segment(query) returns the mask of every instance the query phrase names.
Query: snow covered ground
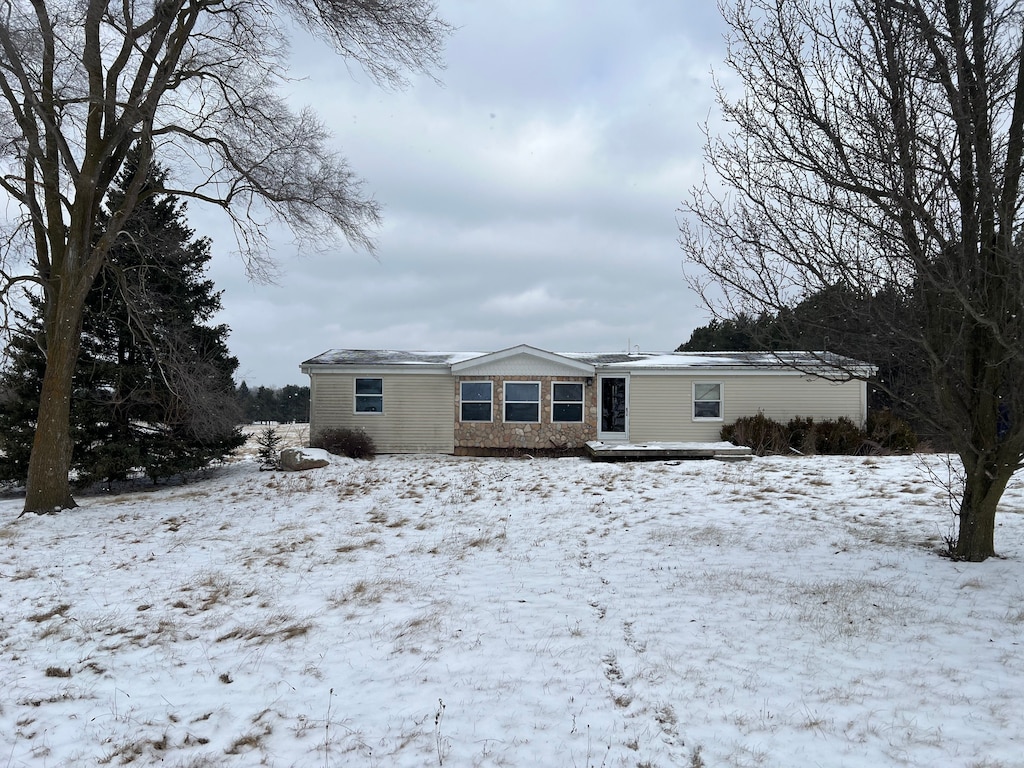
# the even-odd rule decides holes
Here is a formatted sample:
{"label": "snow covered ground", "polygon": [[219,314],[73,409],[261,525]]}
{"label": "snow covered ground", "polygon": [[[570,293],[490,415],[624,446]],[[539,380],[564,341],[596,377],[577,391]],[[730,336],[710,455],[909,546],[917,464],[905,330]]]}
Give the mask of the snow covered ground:
{"label": "snow covered ground", "polygon": [[82,508],[53,517],[19,516],[20,499],[0,499],[0,767],[19,766],[454,766],[928,766],[1024,766],[1024,484],[1015,480],[1002,505],[996,543],[1004,557],[972,566],[938,557],[952,523],[945,493],[930,475],[946,473],[942,457],[766,458],[739,464],[711,462],[592,463],[579,459],[521,460],[416,456],[347,461],[303,474],[260,472],[248,457],[179,487],[79,498]]}

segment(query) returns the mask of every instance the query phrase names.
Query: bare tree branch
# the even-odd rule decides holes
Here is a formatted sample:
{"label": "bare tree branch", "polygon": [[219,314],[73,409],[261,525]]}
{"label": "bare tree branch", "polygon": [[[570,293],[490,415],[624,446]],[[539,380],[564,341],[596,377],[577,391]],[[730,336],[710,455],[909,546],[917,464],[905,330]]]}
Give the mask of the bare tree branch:
{"label": "bare tree branch", "polygon": [[820,330],[840,336],[853,317],[882,329],[901,354],[927,370],[930,392],[892,392],[940,432],[962,457],[967,477],[956,556],[979,560],[993,554],[994,511],[1007,482],[1024,460],[1024,264],[1021,178],[1024,164],[1024,8],[1019,0],[740,0],[722,8],[730,29],[727,65],[739,77],[740,92],[718,89],[718,102],[729,133],[708,135],[704,156],[711,175],[683,204],[680,242],[696,271],[690,280],[719,313],[781,312],[819,293],[837,302]]}
{"label": "bare tree branch", "polygon": [[0,0],[0,186],[32,233],[30,253],[10,246],[0,253],[0,265],[13,279],[16,265],[26,266],[16,279],[37,281],[45,287],[44,326],[48,356],[25,509],[42,510],[73,506],[67,479],[71,446],[66,423],[85,296],[106,262],[107,252],[143,192],[143,176],[132,180],[103,237],[92,236],[101,204],[130,151],[137,151],[141,170],[154,159],[176,169],[181,189],[170,191],[218,206],[229,215],[250,274],[265,275],[273,272],[266,248],[266,227],[277,222],[290,226],[298,238],[317,243],[340,239],[371,252],[380,209],[345,162],[330,147],[330,134],[310,110],[292,110],[278,91],[287,80],[288,41],[282,32],[293,19],[387,88],[403,84],[407,73],[436,71],[449,29],[429,0],[319,0],[310,3],[297,0]]}

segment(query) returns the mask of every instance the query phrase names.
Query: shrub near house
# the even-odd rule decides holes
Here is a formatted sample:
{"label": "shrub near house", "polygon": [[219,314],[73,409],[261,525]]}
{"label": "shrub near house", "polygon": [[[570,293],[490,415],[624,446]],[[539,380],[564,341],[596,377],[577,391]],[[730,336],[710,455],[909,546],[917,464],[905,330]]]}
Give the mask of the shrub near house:
{"label": "shrub near house", "polygon": [[758,455],[777,454],[792,452],[803,454],[845,455],[886,452],[906,453],[917,449],[917,438],[910,426],[887,411],[870,416],[864,430],[846,417],[830,420],[817,421],[808,417],[795,417],[784,425],[759,413],[753,416],[737,419],[734,423],[723,426],[721,432],[722,439],[737,445],[745,445]]}

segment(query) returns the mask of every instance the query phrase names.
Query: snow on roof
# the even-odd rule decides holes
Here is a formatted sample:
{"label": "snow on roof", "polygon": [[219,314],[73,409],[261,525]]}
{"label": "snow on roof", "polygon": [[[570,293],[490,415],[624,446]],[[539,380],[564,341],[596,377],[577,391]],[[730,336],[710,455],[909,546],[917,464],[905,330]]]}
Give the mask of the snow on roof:
{"label": "snow on roof", "polygon": [[[600,369],[735,369],[739,368],[794,369],[810,371],[837,370],[873,373],[873,367],[863,362],[828,352],[816,351],[781,351],[775,352],[558,352],[553,354],[575,361],[588,363]],[[302,363],[302,366],[341,366],[364,367],[397,365],[448,366],[494,353],[487,352],[404,351],[384,350],[336,349],[327,351]]]}
{"label": "snow on roof", "polygon": [[486,353],[474,352],[403,351],[390,350],[332,349],[303,362],[302,365],[320,365],[331,366],[338,365],[361,366],[390,365],[448,365],[479,356]]}

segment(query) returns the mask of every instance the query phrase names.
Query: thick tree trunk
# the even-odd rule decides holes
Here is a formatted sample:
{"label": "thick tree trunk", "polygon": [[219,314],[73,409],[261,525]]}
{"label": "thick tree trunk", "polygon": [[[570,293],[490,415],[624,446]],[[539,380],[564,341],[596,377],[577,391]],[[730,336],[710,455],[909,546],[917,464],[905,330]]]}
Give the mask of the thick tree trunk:
{"label": "thick tree trunk", "polygon": [[994,547],[994,534],[997,505],[1012,474],[1008,467],[994,461],[962,456],[966,473],[965,486],[959,514],[959,528],[957,538],[950,553],[954,559],[974,562],[980,562],[996,554]]}
{"label": "thick tree trunk", "polygon": [[73,446],[70,431],[70,408],[74,375],[80,344],[81,307],[75,308],[75,302],[61,301],[58,305],[52,322],[48,323],[46,338],[46,366],[42,384],[37,424],[28,470],[26,489],[25,512],[51,513],[77,506],[71,494],[70,473]]}

